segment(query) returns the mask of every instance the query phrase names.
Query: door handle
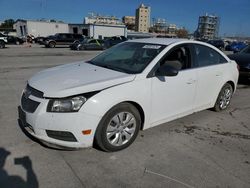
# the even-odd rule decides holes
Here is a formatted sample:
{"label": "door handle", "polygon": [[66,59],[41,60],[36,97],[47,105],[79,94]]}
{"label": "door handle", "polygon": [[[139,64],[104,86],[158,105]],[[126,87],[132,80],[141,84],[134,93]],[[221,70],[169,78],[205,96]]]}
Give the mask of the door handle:
{"label": "door handle", "polygon": [[189,79],[186,83],[188,84],[192,84],[196,82],[197,81],[193,79]]}
{"label": "door handle", "polygon": [[222,74],[222,72],[218,72],[217,71],[216,76],[221,76]]}

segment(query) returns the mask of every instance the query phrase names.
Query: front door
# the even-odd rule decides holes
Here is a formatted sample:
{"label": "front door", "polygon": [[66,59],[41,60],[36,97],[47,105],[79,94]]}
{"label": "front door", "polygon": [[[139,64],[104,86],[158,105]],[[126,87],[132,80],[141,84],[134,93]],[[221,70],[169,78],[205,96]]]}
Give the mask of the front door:
{"label": "front door", "polygon": [[170,120],[192,113],[196,90],[197,76],[196,69],[192,69],[193,67],[193,62],[189,45],[176,46],[173,50],[172,50],[159,62],[161,67],[165,63],[178,60],[177,61],[181,62],[182,66],[181,70],[179,71],[178,75],[170,77],[163,77],[165,76],[157,77],[152,77],[152,97],[151,126]]}

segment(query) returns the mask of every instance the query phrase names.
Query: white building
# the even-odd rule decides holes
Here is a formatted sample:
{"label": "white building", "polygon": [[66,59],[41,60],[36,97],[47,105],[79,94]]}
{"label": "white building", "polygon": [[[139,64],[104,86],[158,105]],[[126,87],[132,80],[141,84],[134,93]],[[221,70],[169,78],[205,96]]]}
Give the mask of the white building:
{"label": "white building", "polygon": [[44,37],[58,33],[70,33],[81,34],[87,37],[91,37],[97,39],[103,39],[108,37],[117,36],[123,36],[127,37],[127,29],[125,25],[121,25],[101,24],[71,24],[56,22],[37,21],[23,20],[17,20],[13,27],[17,32],[17,36],[20,37],[26,36],[31,34],[35,37]]}
{"label": "white building", "polygon": [[151,8],[148,6],[143,5],[145,4],[141,4],[139,8],[136,9],[136,17],[135,19],[136,31],[141,32],[145,32],[143,33],[149,32],[149,30],[151,23],[150,25],[150,20]]}
{"label": "white building", "polygon": [[53,35],[57,33],[68,33],[69,31],[69,29],[68,24],[59,22],[40,21],[24,20],[17,20],[15,24],[13,25],[13,29],[16,29],[17,33],[17,36],[20,37],[26,36],[31,34],[32,35],[35,37],[40,37],[38,36],[45,37],[49,35]]}
{"label": "white building", "polygon": [[69,31],[70,33],[81,34],[85,35],[85,36],[97,39],[103,39],[108,37],[117,36],[123,36],[127,37],[127,29],[125,25],[116,25],[98,24],[69,24]]}

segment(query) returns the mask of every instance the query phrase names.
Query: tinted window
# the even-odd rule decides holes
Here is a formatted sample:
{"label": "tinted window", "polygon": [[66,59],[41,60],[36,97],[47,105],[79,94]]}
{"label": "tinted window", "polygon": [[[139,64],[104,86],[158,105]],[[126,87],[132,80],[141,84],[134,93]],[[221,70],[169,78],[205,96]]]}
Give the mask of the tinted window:
{"label": "tinted window", "polygon": [[247,47],[243,49],[240,53],[245,53],[250,54],[250,46],[247,46]]}
{"label": "tinted window", "polygon": [[95,44],[96,42],[96,40],[90,40],[89,43],[91,44]]}
{"label": "tinted window", "polygon": [[182,70],[184,69],[191,68],[192,64],[191,63],[191,55],[190,50],[188,46],[179,46],[168,53],[166,57],[161,61],[161,65],[165,64],[166,63],[170,63],[174,61],[179,61],[182,65]]}
{"label": "tinted window", "polygon": [[103,44],[105,42],[102,40],[97,40],[99,44]]}
{"label": "tinted window", "polygon": [[72,39],[73,37],[73,35],[71,34],[65,34],[66,38],[68,39]]}
{"label": "tinted window", "polygon": [[76,34],[75,34],[72,36],[76,39],[80,39],[83,38],[82,35]]}
{"label": "tinted window", "polygon": [[194,54],[195,54],[198,65],[200,67],[206,66],[219,64],[226,63],[227,61],[225,58],[213,49],[212,48],[201,45],[194,45],[194,50],[195,50]]}

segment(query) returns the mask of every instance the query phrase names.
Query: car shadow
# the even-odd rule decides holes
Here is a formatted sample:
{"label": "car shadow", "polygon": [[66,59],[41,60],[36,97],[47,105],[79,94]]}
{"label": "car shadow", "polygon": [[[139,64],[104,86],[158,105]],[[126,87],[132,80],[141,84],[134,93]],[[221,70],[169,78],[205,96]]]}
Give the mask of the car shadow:
{"label": "car shadow", "polygon": [[0,187],[3,188],[16,188],[14,187],[23,188],[37,188],[39,187],[39,183],[36,175],[32,167],[32,162],[28,155],[20,158],[14,158],[14,164],[22,166],[26,171],[27,176],[26,181],[21,177],[16,175],[9,175],[7,171],[3,168],[7,158],[11,153],[4,148],[0,147]]}

